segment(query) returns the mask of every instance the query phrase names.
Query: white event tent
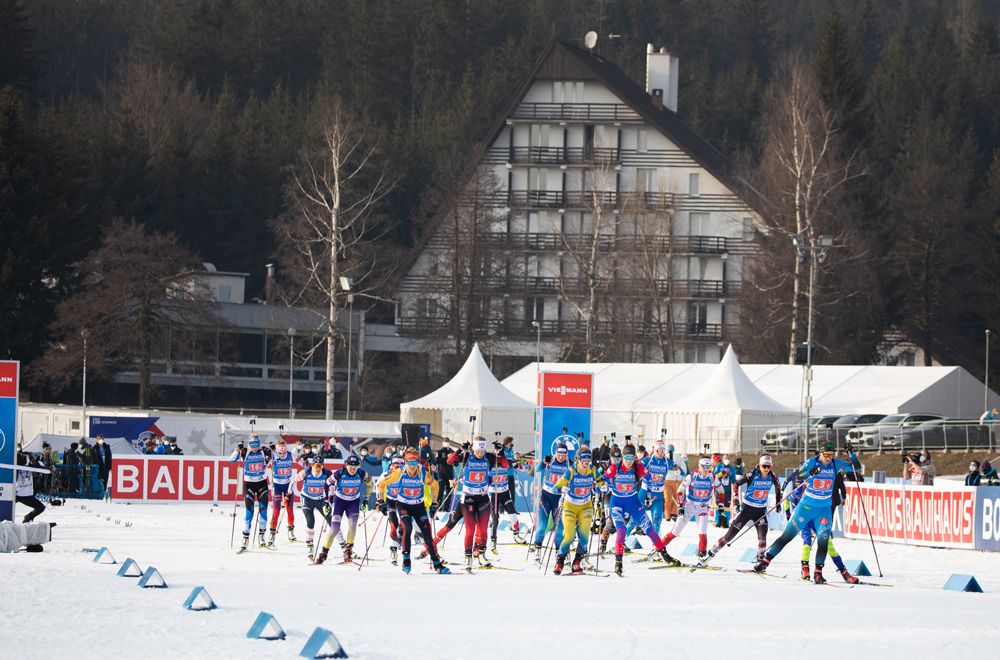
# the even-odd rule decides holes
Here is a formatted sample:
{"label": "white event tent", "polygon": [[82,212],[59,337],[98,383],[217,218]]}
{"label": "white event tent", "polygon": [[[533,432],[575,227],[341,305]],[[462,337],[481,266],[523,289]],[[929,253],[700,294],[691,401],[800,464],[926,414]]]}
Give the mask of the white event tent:
{"label": "white event tent", "polygon": [[[464,364],[450,381],[435,391],[419,399],[401,404],[400,417],[402,423],[430,424],[432,432],[460,442],[470,438],[473,433],[491,437],[498,431],[515,439],[515,450],[526,452],[533,448],[533,431],[535,407],[529,400],[515,394],[501,384],[487,367],[477,343]],[[534,400],[534,389],[528,396]],[[476,417],[474,424],[469,421],[472,416]]]}
{"label": "white event tent", "polygon": [[784,426],[796,423],[800,418],[799,412],[776,401],[760,390],[746,375],[730,345],[719,364],[713,365],[711,374],[699,385],[684,396],[677,398],[668,395],[668,388],[657,388],[634,403],[636,423],[643,428],[647,437],[659,433],[660,429],[665,429],[668,437],[679,451],[695,453],[708,443],[712,451],[735,452],[741,449],[744,429],[765,426]]}
{"label": "white event tent", "polygon": [[[755,446],[757,441],[747,442],[748,437],[757,439],[767,425],[782,426],[799,422],[803,393],[803,366],[768,364],[740,365],[729,349],[729,365],[699,364],[553,363],[529,364],[502,381],[515,394],[528,398],[535,397],[536,370],[563,372],[590,372],[595,374],[592,434],[598,438],[616,431],[620,440],[627,433],[645,441],[659,436],[660,428],[668,428],[669,439],[679,448],[690,444],[699,451],[703,442],[711,442],[713,450],[727,451],[730,441],[720,442],[723,435],[739,438],[732,427],[712,423],[709,412],[721,420],[720,403],[727,397],[740,405],[729,408],[752,412],[739,415],[744,446]],[[954,419],[977,419],[983,410],[985,385],[961,367],[927,367],[815,365],[811,385],[813,415],[919,412],[939,414]],[[986,393],[988,406],[1000,406],[1000,396],[991,390]]]}

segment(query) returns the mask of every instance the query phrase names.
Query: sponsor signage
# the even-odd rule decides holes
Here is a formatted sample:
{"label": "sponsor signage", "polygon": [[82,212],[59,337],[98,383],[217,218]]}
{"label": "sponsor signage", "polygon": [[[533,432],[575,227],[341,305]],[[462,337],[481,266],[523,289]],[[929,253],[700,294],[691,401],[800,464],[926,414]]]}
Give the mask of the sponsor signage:
{"label": "sponsor signage", "polygon": [[[113,458],[111,477],[111,499],[130,501],[231,501],[242,497],[242,484],[241,463],[231,462],[225,457],[142,456],[133,457]],[[331,470],[340,467],[343,463],[327,462],[326,467]],[[295,471],[304,469],[296,462]]]}
{"label": "sponsor signage", "polygon": [[591,432],[593,389],[593,373],[575,373],[543,372],[539,374],[538,393],[538,403],[541,419],[539,436],[536,447],[536,455],[539,459],[555,452],[556,445],[561,442],[566,444],[569,451],[569,459],[573,460],[580,443],[577,434],[583,434],[583,439],[589,441]]}
{"label": "sponsor signage", "polygon": [[[11,465],[16,464],[17,422],[19,367],[19,361],[0,361],[0,463]],[[15,498],[15,471],[8,468],[0,468],[0,520],[13,521]]]}
{"label": "sponsor signage", "polygon": [[975,516],[976,523],[975,546],[977,550],[1000,551],[1000,487],[980,487],[975,490],[976,499]]}
{"label": "sponsor signage", "polygon": [[872,537],[877,540],[938,547],[977,548],[977,490],[963,486],[949,487],[910,487],[883,484],[847,483],[848,496],[842,512],[844,537],[861,539],[868,538],[870,524]]}

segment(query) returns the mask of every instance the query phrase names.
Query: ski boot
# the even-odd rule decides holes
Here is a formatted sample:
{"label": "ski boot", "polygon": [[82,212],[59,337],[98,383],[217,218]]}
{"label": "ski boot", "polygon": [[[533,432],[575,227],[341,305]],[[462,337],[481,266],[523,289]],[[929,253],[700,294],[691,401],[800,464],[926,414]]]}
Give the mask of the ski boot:
{"label": "ski boot", "polygon": [[427,557],[428,553],[428,552],[425,546],[418,555],[417,559],[419,560]]}
{"label": "ski boot", "polygon": [[572,563],[571,570],[571,574],[579,574],[583,573],[583,568],[581,563],[583,558],[579,555],[576,555]]}
{"label": "ski boot", "polygon": [[755,564],[753,567],[753,571],[757,573],[761,573],[765,572],[770,563],[770,559],[765,556],[757,562]]}
{"label": "ski boot", "polygon": [[485,555],[485,549],[475,548],[474,554],[476,557],[481,568],[492,568],[492,564]]}
{"label": "ski boot", "polygon": [[851,574],[846,567],[839,570],[845,582],[851,584],[855,584],[859,583],[859,579]]}
{"label": "ski boot", "polygon": [[607,550],[608,539],[602,537],[599,546],[599,555],[605,554]]}
{"label": "ski boot", "polygon": [[810,567],[808,561],[801,562],[801,579],[804,581],[808,581],[811,579],[810,572]]}
{"label": "ski boot", "polygon": [[491,544],[490,549],[494,554],[498,554],[497,545],[497,540],[498,539],[495,538],[491,539]]}
{"label": "ski boot", "polygon": [[680,566],[681,562],[675,558],[670,555],[666,548],[662,548],[664,549],[659,550],[659,555],[668,566]]}
{"label": "ski boot", "polygon": [[439,574],[451,574],[450,569],[443,564],[439,559],[434,565],[434,570]]}
{"label": "ski boot", "polygon": [[473,555],[471,551],[465,553],[465,564],[466,562],[465,570],[471,573],[473,569]]}
{"label": "ski boot", "polygon": [[[714,547],[706,552],[704,556],[700,556],[698,561],[696,563],[697,566],[702,567],[706,566],[714,557],[717,551]],[[756,561],[760,561],[760,556],[758,556]]]}
{"label": "ski boot", "polygon": [[390,560],[391,564],[395,566],[398,565],[398,561],[397,548],[395,547],[390,547]]}
{"label": "ski boot", "polygon": [[244,533],[242,539],[241,548],[240,546],[239,552],[243,552],[247,550],[249,542],[249,533]]}
{"label": "ski boot", "polygon": [[275,530],[270,530],[268,537],[267,546],[273,549],[275,546],[275,538],[276,534]]}
{"label": "ski boot", "polygon": [[516,523],[512,530],[513,536],[516,542],[520,544],[525,544],[527,541],[526,537],[521,534],[521,530],[519,525]]}
{"label": "ski boot", "polygon": [[294,529],[291,525],[287,529],[287,535],[288,541],[293,542],[297,541],[297,540],[294,534]]}
{"label": "ski boot", "polygon": [[262,548],[267,548],[268,545],[265,539],[265,532],[261,529],[258,534],[258,546]]}
{"label": "ski boot", "polygon": [[314,553],[314,549],[312,540],[307,540],[306,545],[307,551],[307,555],[312,557]]}
{"label": "ski boot", "polygon": [[328,550],[323,546],[313,562],[317,565],[323,564],[326,560],[328,555]]}
{"label": "ski boot", "polygon": [[560,575],[564,567],[565,559],[565,555],[558,555],[552,572],[556,575]]}
{"label": "ski boot", "polygon": [[534,560],[536,564],[541,564],[543,553],[544,555],[543,546],[536,544],[531,546],[529,554],[534,556]]}
{"label": "ski boot", "polygon": [[411,571],[411,561],[409,553],[403,553],[402,557],[403,557],[402,569],[404,573],[409,574]]}
{"label": "ski boot", "polygon": [[821,584],[825,584],[827,581],[823,575],[821,566],[817,566],[813,573],[813,582],[818,585]]}
{"label": "ski boot", "polygon": [[343,550],[344,563],[348,563],[352,562],[354,558],[353,551],[353,544],[346,544]]}
{"label": "ski boot", "polygon": [[623,556],[619,554],[616,554],[615,559],[615,564],[614,573],[620,577],[624,576],[623,575]]}

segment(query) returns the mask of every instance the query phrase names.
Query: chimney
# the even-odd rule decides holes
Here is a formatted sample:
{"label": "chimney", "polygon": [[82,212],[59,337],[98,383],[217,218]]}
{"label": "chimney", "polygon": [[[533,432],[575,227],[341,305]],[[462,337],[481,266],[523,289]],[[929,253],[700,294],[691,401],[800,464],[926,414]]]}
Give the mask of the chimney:
{"label": "chimney", "polygon": [[265,303],[269,305],[273,304],[274,292],[274,263],[269,263],[265,265],[266,271],[265,298]]}
{"label": "chimney", "polygon": [[646,59],[647,63],[646,72],[646,91],[651,97],[652,103],[659,108],[665,107],[673,112],[677,112],[678,98],[679,62],[678,58],[669,54],[665,48],[661,48],[657,51],[652,44],[647,44]]}

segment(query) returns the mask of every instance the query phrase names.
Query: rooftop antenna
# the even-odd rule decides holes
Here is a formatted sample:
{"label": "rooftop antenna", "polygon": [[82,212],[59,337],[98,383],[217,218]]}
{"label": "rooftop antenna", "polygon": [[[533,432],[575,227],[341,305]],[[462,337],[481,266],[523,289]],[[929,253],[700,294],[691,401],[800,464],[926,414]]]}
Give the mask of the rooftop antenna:
{"label": "rooftop antenna", "polygon": [[584,43],[588,50],[592,52],[597,44],[598,38],[598,33],[592,30],[587,32],[584,38]]}

